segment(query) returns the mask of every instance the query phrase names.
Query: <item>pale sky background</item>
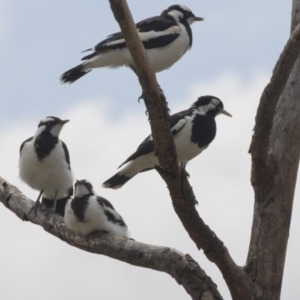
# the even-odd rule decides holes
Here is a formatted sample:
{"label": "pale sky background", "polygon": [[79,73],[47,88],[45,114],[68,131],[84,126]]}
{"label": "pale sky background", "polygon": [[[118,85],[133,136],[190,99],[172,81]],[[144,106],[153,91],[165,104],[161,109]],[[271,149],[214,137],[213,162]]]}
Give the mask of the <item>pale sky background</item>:
{"label": "pale sky background", "polygon": [[[0,105],[0,175],[17,186],[29,197],[36,199],[38,194],[18,179],[19,147],[22,141],[33,135],[41,118],[51,115],[72,120],[62,131],[61,138],[68,146],[75,176],[92,182],[98,194],[110,200],[124,218],[135,240],[156,245],[172,247],[191,255],[217,284],[224,299],[230,299],[230,295],[219,271],[195,246],[188,236],[174,212],[165,184],[156,172],[147,172],[134,178],[119,191],[102,189],[100,184],[114,174],[117,168],[136,148],[150,132],[144,105],[136,100],[142,91],[133,72],[124,68],[116,70],[101,69],[90,73],[71,86],[60,86],[58,79],[61,73],[81,62],[81,51],[93,46],[110,34],[119,31],[107,1],[85,0],[0,0]],[[189,163],[190,181],[199,202],[197,208],[201,216],[223,241],[238,264],[243,265],[247,255],[253,212],[253,192],[250,182],[250,156],[247,152],[250,144],[256,109],[262,91],[289,35],[291,8],[291,1],[283,0],[204,1],[192,0],[176,3],[172,1],[128,0],[135,22],[158,14],[172,4],[185,4],[206,21],[192,24],[194,40],[192,49],[169,70],[158,74],[158,80],[165,93],[172,113],[188,108],[201,95],[211,94],[222,99],[226,109],[233,115],[232,119],[222,115],[217,118],[218,133],[215,140],[206,151]],[[0,299],[49,300],[112,299],[190,299],[183,288],[168,275],[151,270],[139,268],[102,256],[88,253],[72,247],[45,232],[42,228],[20,220],[0,204]],[[297,271],[300,266],[299,217],[299,191],[296,191],[295,202],[281,299],[299,299],[300,288]]]}

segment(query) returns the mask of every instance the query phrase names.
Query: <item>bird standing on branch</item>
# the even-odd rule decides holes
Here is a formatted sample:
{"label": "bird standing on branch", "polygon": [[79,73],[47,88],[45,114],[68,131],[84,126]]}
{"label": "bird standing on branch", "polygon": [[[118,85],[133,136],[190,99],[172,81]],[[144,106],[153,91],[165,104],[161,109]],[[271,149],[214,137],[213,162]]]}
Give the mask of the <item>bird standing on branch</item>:
{"label": "bird standing on branch", "polygon": [[[223,114],[231,117],[231,114],[224,110],[222,101],[216,97],[212,96],[202,96],[188,109],[175,114],[170,117],[170,126],[177,152],[177,159],[184,169],[188,161],[189,161],[205,150],[214,139],[216,134],[216,126],[215,117],[220,114]],[[103,187],[115,189],[120,188],[134,176],[141,172],[147,171],[159,166],[159,162],[154,150],[153,138],[151,134],[141,143],[136,152],[131,155],[119,168],[127,163],[120,171],[102,184]]]}
{"label": "bird standing on branch", "polygon": [[62,128],[69,120],[62,120],[56,117],[50,116],[40,121],[38,127],[34,136],[24,141],[20,147],[19,170],[20,178],[32,188],[40,191],[40,193],[33,208],[35,213],[40,204],[40,197],[44,194],[45,198],[53,200],[53,204],[49,212],[54,212],[56,208],[56,203],[58,199],[62,199],[69,196],[72,194],[73,178],[70,163],[69,153],[66,144],[58,138]]}
{"label": "bird standing on branch", "polygon": [[[136,24],[139,36],[145,48],[153,68],[154,72],[159,72],[169,68],[183,56],[192,45],[192,32],[190,25],[195,21],[203,21],[204,19],[200,17],[196,17],[190,9],[182,5],[172,5],[158,16],[146,19]],[[71,84],[89,72],[93,69],[102,67],[115,68],[123,66],[129,67],[136,73],[133,60],[126,45],[122,32],[118,32],[110,35],[104,40],[99,43],[95,47],[82,51],[95,51],[92,53],[82,58],[83,63],[67,71],[61,75],[60,80],[63,83],[67,83]]]}
{"label": "bird standing on branch", "polygon": [[102,230],[114,234],[126,237],[129,237],[127,226],[122,218],[114,208],[112,204],[107,200],[97,195],[94,191],[92,184],[85,180],[77,180],[75,184],[75,198],[69,201],[66,206],[64,219],[66,225],[70,230],[83,235],[87,235],[93,232]]}

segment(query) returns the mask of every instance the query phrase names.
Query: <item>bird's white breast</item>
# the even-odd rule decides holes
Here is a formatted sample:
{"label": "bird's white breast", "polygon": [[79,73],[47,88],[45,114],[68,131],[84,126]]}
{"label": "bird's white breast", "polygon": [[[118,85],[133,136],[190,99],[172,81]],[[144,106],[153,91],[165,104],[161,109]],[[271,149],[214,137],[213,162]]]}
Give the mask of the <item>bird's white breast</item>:
{"label": "bird's white breast", "polygon": [[159,72],[169,68],[183,56],[188,49],[190,40],[186,29],[183,24],[178,23],[178,27],[180,28],[180,34],[178,38],[170,44],[164,47],[159,48],[155,48],[147,50],[147,53],[152,64],[153,68],[155,72]]}
{"label": "bird's white breast", "polygon": [[[113,224],[113,223],[107,220],[107,216],[105,214],[102,206],[98,202],[96,196],[91,196],[88,201],[88,204],[85,212],[83,221],[79,221],[71,207],[71,200],[66,204],[65,214],[64,218],[66,226],[71,230],[75,232],[83,235],[87,235],[95,231],[103,230],[109,232],[113,234],[119,235],[127,237],[128,236],[127,227],[123,227],[117,224]],[[113,214],[119,214],[114,211]]]}
{"label": "bird's white breast", "polygon": [[34,140],[26,143],[23,147],[19,161],[20,174],[20,178],[35,190],[44,190],[49,195],[53,194],[53,199],[55,191],[58,191],[58,198],[63,197],[65,193],[73,184],[73,177],[71,172],[65,159],[65,154],[60,140],[58,143],[50,154],[50,155],[39,161],[36,155],[34,147]]}

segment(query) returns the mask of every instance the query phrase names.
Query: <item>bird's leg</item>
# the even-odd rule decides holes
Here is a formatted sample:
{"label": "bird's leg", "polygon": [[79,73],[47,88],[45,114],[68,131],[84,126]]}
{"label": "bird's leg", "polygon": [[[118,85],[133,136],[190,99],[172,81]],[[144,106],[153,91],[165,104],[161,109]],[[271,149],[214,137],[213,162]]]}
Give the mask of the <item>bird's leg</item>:
{"label": "bird's leg", "polygon": [[58,192],[56,189],[55,194],[55,195],[52,207],[44,214],[47,215],[53,212],[55,212],[56,208],[57,200]]}
{"label": "bird's leg", "polygon": [[[181,183],[182,187],[182,190],[184,190],[184,178],[185,180],[184,175],[187,179],[191,176],[190,175],[186,170],[186,163],[181,163],[182,172],[183,176],[181,177],[182,179]],[[198,205],[198,202],[193,192],[193,190],[191,186],[190,186],[189,190],[189,194],[188,198],[191,198],[194,205]]]}
{"label": "bird's leg", "polygon": [[31,209],[30,208],[29,214],[33,211],[34,213],[34,217],[36,214],[37,210],[40,206],[40,199],[44,191],[43,188],[40,192],[40,193],[35,203]]}

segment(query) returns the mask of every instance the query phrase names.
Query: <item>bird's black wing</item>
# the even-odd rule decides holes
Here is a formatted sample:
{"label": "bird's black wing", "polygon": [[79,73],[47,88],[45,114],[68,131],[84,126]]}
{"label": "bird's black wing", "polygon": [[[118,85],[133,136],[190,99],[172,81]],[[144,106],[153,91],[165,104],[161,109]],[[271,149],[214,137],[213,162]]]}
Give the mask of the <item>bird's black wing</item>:
{"label": "bird's black wing", "polygon": [[106,205],[104,206],[109,207],[114,210],[114,207],[113,206],[109,201],[102,197],[98,196],[97,197],[97,201],[101,206]]}
{"label": "bird's black wing", "polygon": [[26,142],[28,142],[32,140],[34,138],[32,137],[31,137],[27,139],[21,144],[20,149],[20,155],[21,153],[21,152]]}
{"label": "bird's black wing", "polygon": [[189,109],[177,113],[171,116],[170,119],[170,124],[172,135],[175,136],[185,125],[187,121],[188,117],[190,117],[192,113],[192,111],[193,110]]}
{"label": "bird's black wing", "polygon": [[143,155],[145,155],[154,151],[154,145],[152,135],[149,135],[140,145],[135,153],[134,153],[129,157],[128,157],[126,161],[121,164],[118,168],[119,168],[130,161],[131,161]]}
{"label": "bird's black wing", "polygon": [[[188,117],[191,115],[192,111],[193,110],[189,109],[177,113],[171,116],[170,117],[170,125],[173,136],[177,134],[185,125]],[[154,151],[154,144],[153,140],[152,135],[149,135],[139,146],[136,152],[131,155],[131,156],[127,158],[127,160],[120,165],[119,168],[125,164],[143,155],[145,155]]]}
{"label": "bird's black wing", "polygon": [[[179,36],[181,29],[173,19],[164,17],[166,16],[158,16],[156,17],[148,18],[136,24],[137,29],[142,42],[145,48],[147,49],[163,47],[169,44],[175,40]],[[118,32],[108,36],[107,38],[99,43],[94,47],[85,51],[93,50],[95,52],[82,58],[82,60],[90,59],[102,52],[112,49],[120,49],[126,46],[126,43],[122,33]]]}
{"label": "bird's black wing", "polygon": [[123,219],[114,208],[112,204],[107,200],[104,198],[100,196],[97,196],[97,201],[103,208],[103,210],[105,214],[109,221],[115,224],[119,224],[120,226],[127,227],[127,226],[124,220]]}
{"label": "bird's black wing", "polygon": [[61,140],[62,145],[65,155],[66,162],[67,162],[70,168],[71,168],[70,163],[70,158],[68,150],[66,144],[62,141]]}

